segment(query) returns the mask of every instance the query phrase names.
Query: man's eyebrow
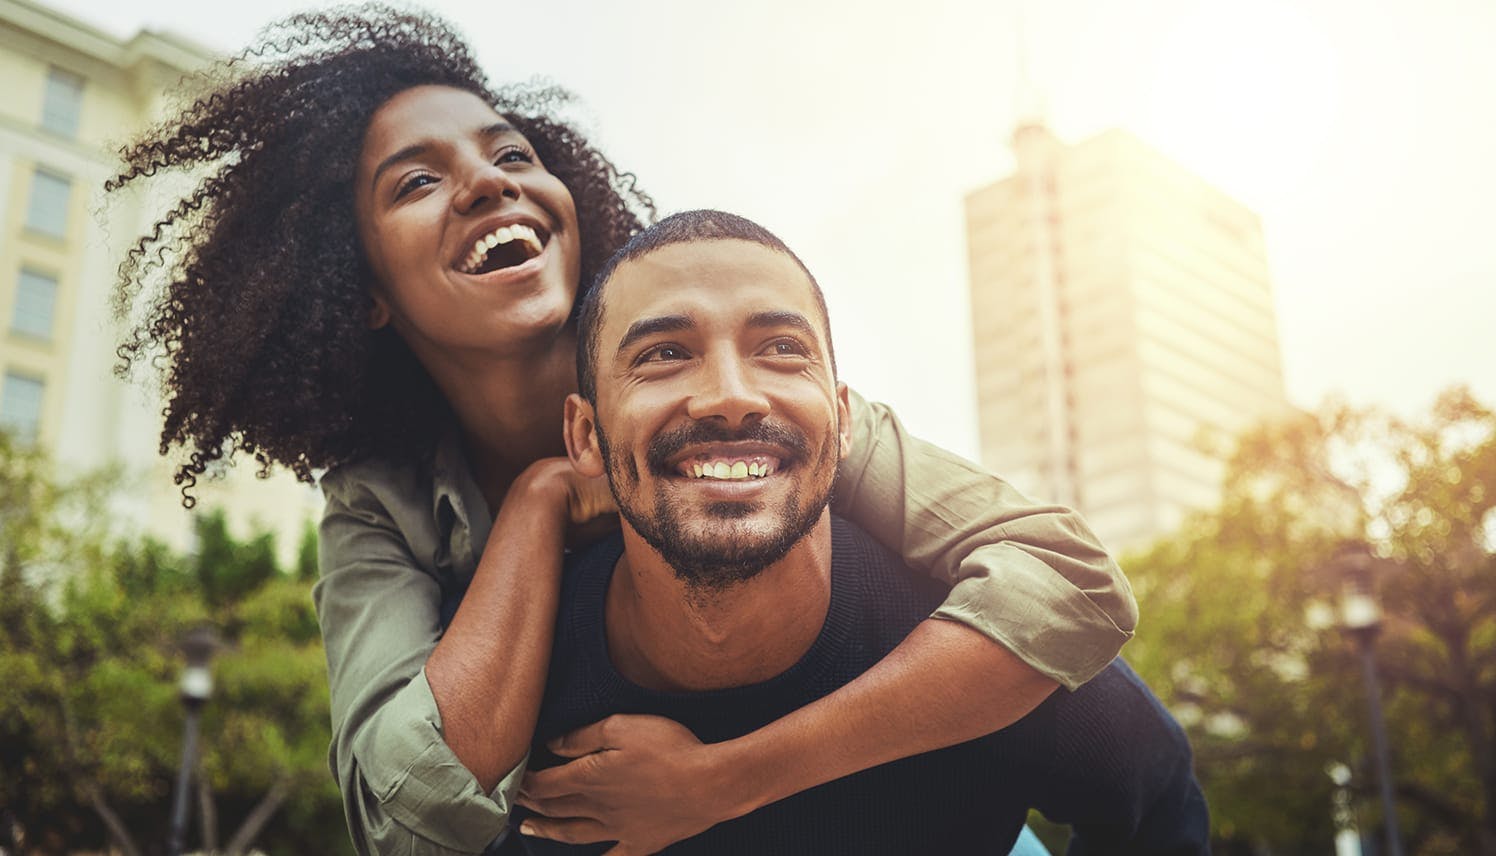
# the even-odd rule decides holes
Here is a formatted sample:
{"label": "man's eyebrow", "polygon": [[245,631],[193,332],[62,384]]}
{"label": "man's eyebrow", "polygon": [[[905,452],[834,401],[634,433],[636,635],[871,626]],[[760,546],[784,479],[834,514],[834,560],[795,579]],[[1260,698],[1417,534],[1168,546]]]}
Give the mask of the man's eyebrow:
{"label": "man's eyebrow", "polygon": [[[371,190],[375,187],[381,174],[390,167],[400,162],[418,157],[427,152],[430,146],[428,142],[419,142],[403,148],[386,158],[377,166],[371,179]],[[482,139],[487,140],[516,130],[510,123],[500,121],[486,126],[477,130],[477,136]]]}
{"label": "man's eyebrow", "polygon": [[657,334],[692,329],[696,323],[690,316],[677,314],[640,319],[630,326],[618,344],[615,354],[623,352],[629,346],[640,339]]}
{"label": "man's eyebrow", "polygon": [[752,314],[748,320],[748,326],[759,328],[791,327],[811,336],[819,335],[817,329],[801,314],[790,311],[764,311]]}

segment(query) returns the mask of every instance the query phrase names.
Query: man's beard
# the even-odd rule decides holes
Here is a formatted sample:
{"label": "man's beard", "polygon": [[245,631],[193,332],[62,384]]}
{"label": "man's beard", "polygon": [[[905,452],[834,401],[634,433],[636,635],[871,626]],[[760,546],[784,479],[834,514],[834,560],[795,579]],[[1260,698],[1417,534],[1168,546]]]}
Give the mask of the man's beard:
{"label": "man's beard", "polygon": [[[645,462],[652,475],[661,480],[652,512],[646,512],[639,503],[640,476],[632,454],[615,462],[602,427],[597,425],[598,442],[606,467],[609,483],[621,513],[635,531],[659,553],[688,587],[701,595],[713,595],[752,578],[783,557],[813,528],[830,501],[838,459],[836,442],[827,442],[818,460],[811,464],[809,443],[803,433],[781,423],[758,421],[734,431],[717,421],[697,421],[659,435],[646,448]],[[765,538],[742,533],[734,539],[730,523],[759,511],[760,503],[725,501],[709,503],[703,511],[709,522],[725,524],[714,528],[715,537],[694,534],[677,502],[666,488],[667,480],[679,474],[667,462],[687,445],[730,441],[769,443],[789,451],[780,468],[807,466],[810,480],[801,484],[815,492],[804,502],[799,488],[791,490],[776,513],[776,524]],[[818,483],[813,479],[824,470],[831,474]],[[828,436],[834,439],[839,426],[829,427]]]}

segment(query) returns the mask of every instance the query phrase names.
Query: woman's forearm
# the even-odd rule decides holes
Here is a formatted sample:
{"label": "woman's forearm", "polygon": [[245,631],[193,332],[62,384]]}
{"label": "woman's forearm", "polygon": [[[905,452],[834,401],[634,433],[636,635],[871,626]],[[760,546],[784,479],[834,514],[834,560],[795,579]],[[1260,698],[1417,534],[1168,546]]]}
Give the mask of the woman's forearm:
{"label": "woman's forearm", "polygon": [[982,634],[960,623],[934,619],[923,621],[903,642],[873,668],[835,692],[745,736],[714,746],[717,762],[734,800],[726,816],[735,817],[803,790],[889,761],[971,740],[1008,726],[1036,708],[1058,685]]}
{"label": "woman's forearm", "polygon": [[426,676],[440,713],[444,739],[457,758],[472,772],[486,793],[523,759],[531,741],[544,688],[557,609],[566,524],[565,493],[545,470],[530,470],[515,481],[496,518],[485,551],[452,622],[426,662]]}

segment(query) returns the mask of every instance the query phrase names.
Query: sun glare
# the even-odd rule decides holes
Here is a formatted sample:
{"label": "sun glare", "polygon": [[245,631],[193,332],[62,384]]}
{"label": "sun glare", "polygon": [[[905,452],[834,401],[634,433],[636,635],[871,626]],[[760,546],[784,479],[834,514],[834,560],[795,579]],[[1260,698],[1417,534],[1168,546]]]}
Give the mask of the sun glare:
{"label": "sun glare", "polygon": [[1289,193],[1324,154],[1324,144],[1335,121],[1339,89],[1336,58],[1332,43],[1317,23],[1286,4],[1267,2],[1255,4],[1204,3],[1177,21],[1159,41],[1144,97],[1137,101],[1139,113],[1130,124],[1145,138],[1250,204],[1267,196]]}

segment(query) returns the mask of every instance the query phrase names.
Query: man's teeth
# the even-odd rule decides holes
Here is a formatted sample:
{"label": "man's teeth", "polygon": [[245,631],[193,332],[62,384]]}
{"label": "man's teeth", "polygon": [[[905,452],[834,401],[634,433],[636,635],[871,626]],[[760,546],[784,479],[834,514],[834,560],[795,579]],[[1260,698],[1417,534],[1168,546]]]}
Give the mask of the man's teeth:
{"label": "man's teeth", "polygon": [[747,461],[739,460],[730,462],[720,460],[713,462],[693,462],[691,466],[692,477],[725,480],[739,480],[764,477],[775,471],[769,462]]}
{"label": "man's teeth", "polygon": [[500,227],[493,232],[476,240],[462,267],[463,272],[475,273],[490,250],[497,246],[517,241],[523,241],[530,259],[537,256],[543,251],[543,245],[538,235],[532,227],[520,223]]}

